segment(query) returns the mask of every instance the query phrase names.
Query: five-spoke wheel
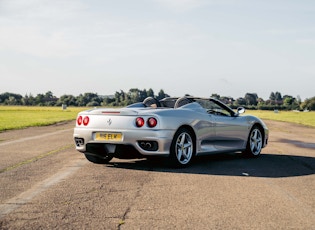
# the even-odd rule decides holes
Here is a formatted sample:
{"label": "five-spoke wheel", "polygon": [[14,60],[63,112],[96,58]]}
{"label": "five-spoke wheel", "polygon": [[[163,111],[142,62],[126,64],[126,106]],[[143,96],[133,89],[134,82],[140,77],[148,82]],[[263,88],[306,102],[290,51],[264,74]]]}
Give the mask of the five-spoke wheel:
{"label": "five-spoke wheel", "polygon": [[192,133],[188,129],[184,128],[180,128],[176,133],[173,140],[171,147],[170,156],[171,164],[176,167],[180,167],[189,165],[195,152],[194,141]]}
{"label": "five-spoke wheel", "polygon": [[263,143],[263,136],[261,131],[259,127],[255,126],[254,126],[251,131],[249,136],[246,149],[244,152],[247,156],[254,157],[255,157],[259,156],[262,149]]}

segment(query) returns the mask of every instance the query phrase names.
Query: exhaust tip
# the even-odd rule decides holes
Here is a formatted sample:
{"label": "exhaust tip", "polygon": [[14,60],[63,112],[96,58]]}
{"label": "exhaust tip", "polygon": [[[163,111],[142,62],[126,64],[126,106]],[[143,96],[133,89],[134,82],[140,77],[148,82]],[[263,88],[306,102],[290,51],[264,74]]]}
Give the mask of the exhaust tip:
{"label": "exhaust tip", "polygon": [[75,137],[74,140],[75,138],[75,144],[78,148],[79,147],[84,145],[84,139],[83,138],[79,138]]}
{"label": "exhaust tip", "polygon": [[149,151],[157,151],[158,149],[158,143],[155,141],[138,141],[139,146],[144,150]]}

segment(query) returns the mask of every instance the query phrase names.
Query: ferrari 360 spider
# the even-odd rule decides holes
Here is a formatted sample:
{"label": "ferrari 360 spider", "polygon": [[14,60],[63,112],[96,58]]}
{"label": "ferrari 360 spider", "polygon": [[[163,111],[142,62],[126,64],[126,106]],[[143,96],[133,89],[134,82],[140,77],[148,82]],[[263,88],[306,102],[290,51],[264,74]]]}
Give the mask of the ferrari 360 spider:
{"label": "ferrari 360 spider", "polygon": [[260,155],[262,149],[267,145],[269,132],[267,127],[261,119],[250,115],[240,115],[246,111],[241,107],[235,111],[223,103],[213,98],[187,97],[170,97],[159,100],[149,96],[142,102],[133,104],[123,108],[98,108],[80,112],[77,117],[73,135],[77,151],[83,152],[88,160],[94,163],[104,164],[109,162],[113,157],[126,159],[137,158],[149,158],[153,156],[162,156],[174,166],[180,167],[189,165],[195,156],[207,154],[227,152],[242,152],[245,156],[256,157]]}

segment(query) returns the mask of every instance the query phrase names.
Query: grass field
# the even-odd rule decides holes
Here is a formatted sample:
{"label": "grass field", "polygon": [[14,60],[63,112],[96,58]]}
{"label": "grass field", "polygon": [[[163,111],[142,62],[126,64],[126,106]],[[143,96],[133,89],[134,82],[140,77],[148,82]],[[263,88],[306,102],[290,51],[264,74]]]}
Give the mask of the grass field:
{"label": "grass field", "polygon": [[[65,110],[62,110],[61,107],[37,107],[15,106],[0,106],[0,132],[5,130],[18,129],[34,126],[41,126],[48,125],[56,123],[63,121],[75,120],[78,112],[89,108],[83,107],[69,107]],[[315,127],[315,112],[303,112],[283,111],[279,111],[277,114],[273,111],[247,110],[245,115],[251,114],[259,117],[264,120],[275,120],[296,123]]]}
{"label": "grass field", "polygon": [[56,123],[63,121],[75,120],[78,112],[89,108],[83,107],[85,108],[79,107],[68,107],[65,111],[60,107],[37,107],[15,106],[0,106],[0,132],[2,131],[14,129],[19,129],[27,127],[36,126],[41,126],[48,125]]}
{"label": "grass field", "polygon": [[246,110],[245,114],[248,115],[253,115],[258,117],[262,119],[263,120],[274,120],[288,122],[300,124],[315,127],[315,112],[306,112],[286,111],[280,111],[276,113],[273,111],[253,110]]}

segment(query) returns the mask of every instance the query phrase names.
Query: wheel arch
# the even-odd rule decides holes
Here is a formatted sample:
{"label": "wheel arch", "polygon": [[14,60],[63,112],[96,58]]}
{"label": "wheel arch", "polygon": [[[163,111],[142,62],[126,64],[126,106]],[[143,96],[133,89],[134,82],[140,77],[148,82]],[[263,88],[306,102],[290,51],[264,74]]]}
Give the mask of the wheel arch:
{"label": "wheel arch", "polygon": [[[181,167],[185,167],[191,164],[191,163],[193,159],[196,154],[196,135],[192,127],[188,125],[181,125],[176,131],[174,134],[171,146],[170,147],[169,163],[171,166],[176,168]],[[193,147],[192,149],[190,144],[189,144],[185,146],[185,143],[191,143],[192,142]],[[176,141],[180,140],[177,138],[181,138],[179,143]],[[185,136],[188,135],[189,137]]]}
{"label": "wheel arch", "polygon": [[190,131],[192,135],[194,147],[194,151],[193,154],[196,155],[197,149],[197,144],[196,146],[197,141],[197,137],[194,129],[189,125],[185,124],[186,125],[181,125],[176,131],[174,134],[173,138],[174,140],[175,135],[180,129],[184,128]]}
{"label": "wheel arch", "polygon": [[[254,127],[258,127],[260,129],[262,136],[263,141],[265,138],[265,131],[263,127],[259,122],[255,122],[252,126],[250,130],[251,131]],[[249,134],[250,136],[250,131]]]}

